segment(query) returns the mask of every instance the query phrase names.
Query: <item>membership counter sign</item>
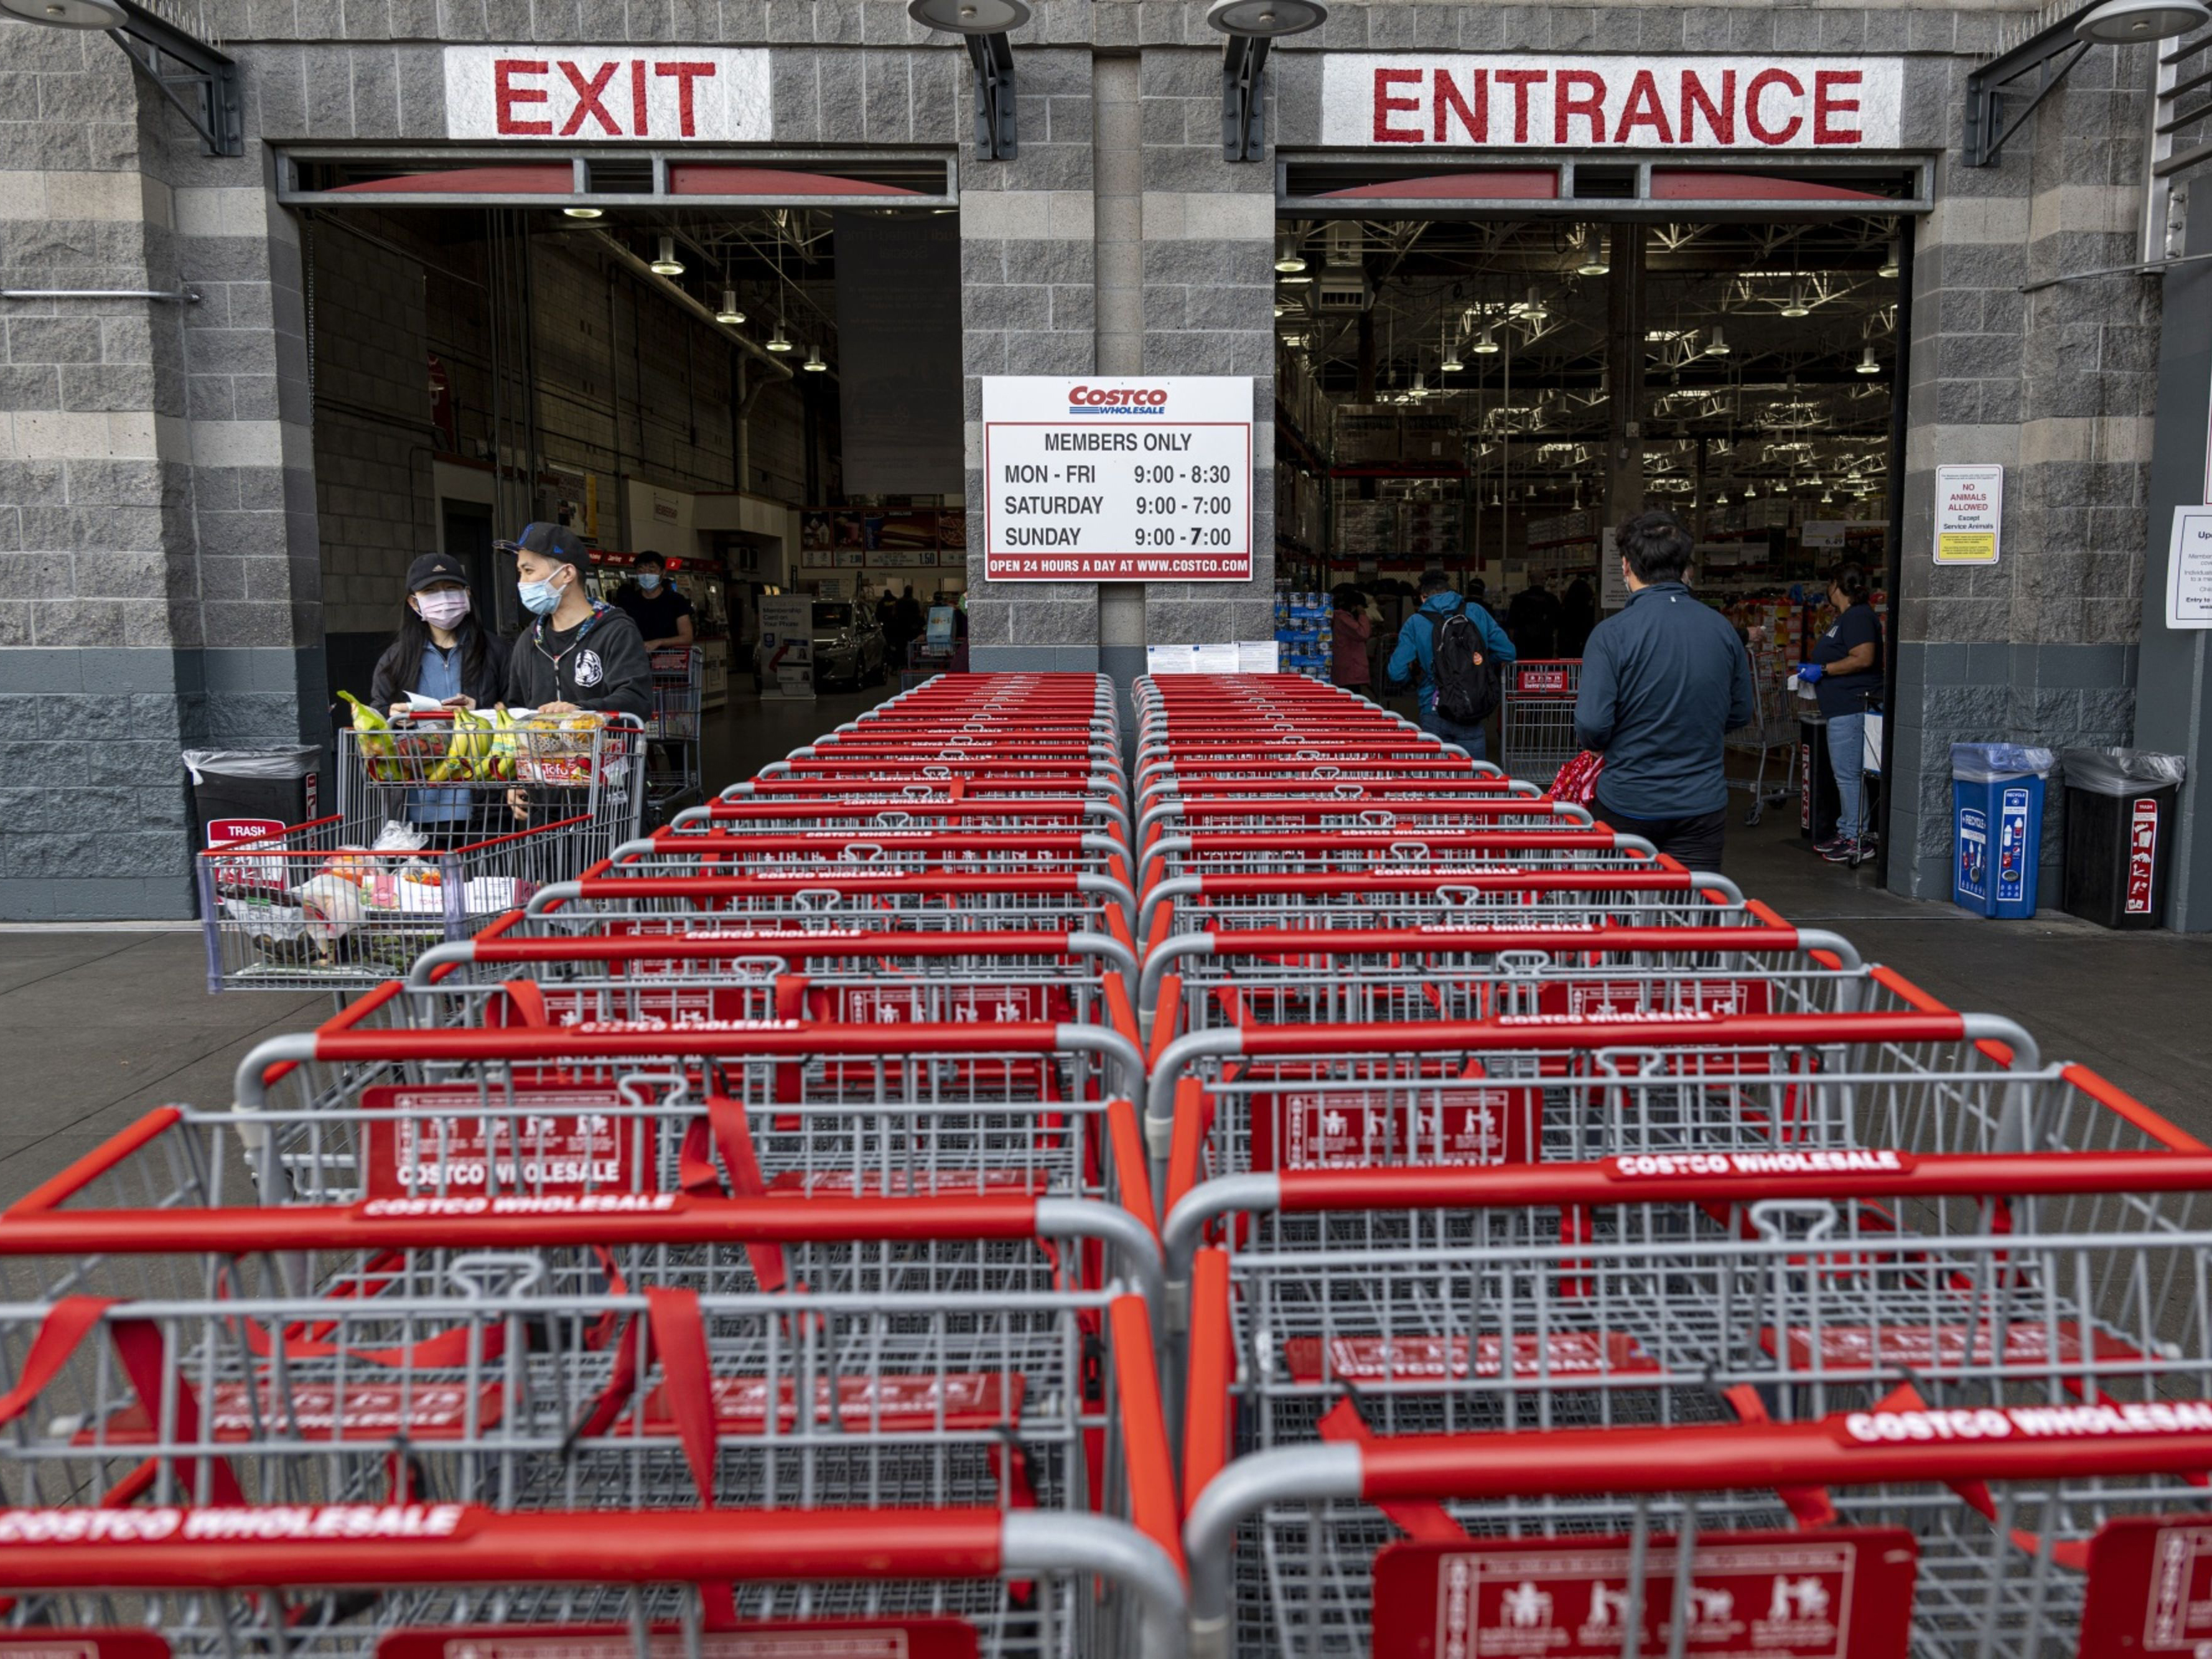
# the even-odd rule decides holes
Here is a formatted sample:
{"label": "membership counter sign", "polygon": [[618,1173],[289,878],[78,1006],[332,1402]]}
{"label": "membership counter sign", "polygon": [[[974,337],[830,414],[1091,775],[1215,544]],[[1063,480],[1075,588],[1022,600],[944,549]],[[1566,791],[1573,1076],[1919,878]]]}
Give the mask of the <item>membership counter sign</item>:
{"label": "membership counter sign", "polygon": [[1836,152],[1897,148],[1901,139],[1902,59],[1893,58],[1503,54],[1382,57],[1331,54],[1323,66],[1323,143],[1328,146],[1449,149],[1799,151]]}
{"label": "membership counter sign", "polygon": [[648,139],[669,142],[750,143],[769,139],[772,127],[768,56],[763,50],[710,48],[593,50],[564,46],[448,46],[443,53],[448,137],[458,139]]}
{"label": "membership counter sign", "polygon": [[1241,377],[1094,378],[987,377],[982,381],[986,578],[991,581],[1248,580],[1252,580],[1252,379]]}

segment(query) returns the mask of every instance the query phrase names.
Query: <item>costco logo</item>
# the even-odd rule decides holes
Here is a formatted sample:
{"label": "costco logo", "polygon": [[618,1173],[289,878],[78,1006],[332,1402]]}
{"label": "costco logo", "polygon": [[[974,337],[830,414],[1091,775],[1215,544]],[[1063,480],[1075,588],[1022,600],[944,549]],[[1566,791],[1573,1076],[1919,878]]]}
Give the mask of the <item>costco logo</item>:
{"label": "costco logo", "polygon": [[1163,414],[1169,397],[1165,388],[1127,387],[1096,388],[1079,385],[1071,388],[1068,393],[1069,413],[1077,414],[1106,412],[1156,415]]}

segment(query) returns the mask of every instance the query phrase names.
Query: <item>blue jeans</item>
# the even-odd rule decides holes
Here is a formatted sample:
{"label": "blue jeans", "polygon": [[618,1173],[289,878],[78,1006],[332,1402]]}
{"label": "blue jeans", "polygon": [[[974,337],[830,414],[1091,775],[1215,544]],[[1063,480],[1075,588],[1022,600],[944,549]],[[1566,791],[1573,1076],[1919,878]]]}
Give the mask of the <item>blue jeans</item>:
{"label": "blue jeans", "polygon": [[1866,714],[1863,712],[1830,716],[1826,723],[1826,744],[1840,801],[1837,833],[1839,838],[1856,842],[1865,834],[1863,770]]}
{"label": "blue jeans", "polygon": [[1464,749],[1473,759],[1479,762],[1486,760],[1486,740],[1485,730],[1480,725],[1465,726],[1443,716],[1431,708],[1420,713],[1419,723],[1423,729]]}

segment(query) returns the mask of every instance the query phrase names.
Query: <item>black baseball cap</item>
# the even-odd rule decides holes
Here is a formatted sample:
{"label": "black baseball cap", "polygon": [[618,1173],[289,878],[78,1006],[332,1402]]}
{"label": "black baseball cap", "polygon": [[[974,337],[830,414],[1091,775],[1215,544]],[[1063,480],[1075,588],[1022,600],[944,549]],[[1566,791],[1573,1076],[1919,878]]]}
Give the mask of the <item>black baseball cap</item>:
{"label": "black baseball cap", "polygon": [[538,522],[528,525],[518,538],[496,544],[501,550],[550,558],[579,567],[588,568],[592,555],[587,544],[569,527],[556,523]]}
{"label": "black baseball cap", "polygon": [[459,559],[449,554],[434,552],[421,556],[412,562],[407,572],[406,586],[410,592],[419,592],[439,581],[448,580],[468,586],[468,574]]}

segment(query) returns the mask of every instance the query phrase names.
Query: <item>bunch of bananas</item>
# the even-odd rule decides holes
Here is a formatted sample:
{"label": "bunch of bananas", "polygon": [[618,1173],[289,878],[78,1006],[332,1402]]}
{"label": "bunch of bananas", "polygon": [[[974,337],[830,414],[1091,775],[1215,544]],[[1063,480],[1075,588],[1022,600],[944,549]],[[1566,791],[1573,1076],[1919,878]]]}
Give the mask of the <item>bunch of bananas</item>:
{"label": "bunch of bananas", "polygon": [[428,775],[424,781],[434,784],[494,780],[501,776],[494,755],[495,725],[494,720],[463,708],[453,709],[453,735],[445,757]]}
{"label": "bunch of bananas", "polygon": [[398,781],[400,775],[397,741],[388,720],[350,692],[341,690],[338,696],[352,708],[352,728],[359,734],[358,744],[371,780],[382,782]]}

